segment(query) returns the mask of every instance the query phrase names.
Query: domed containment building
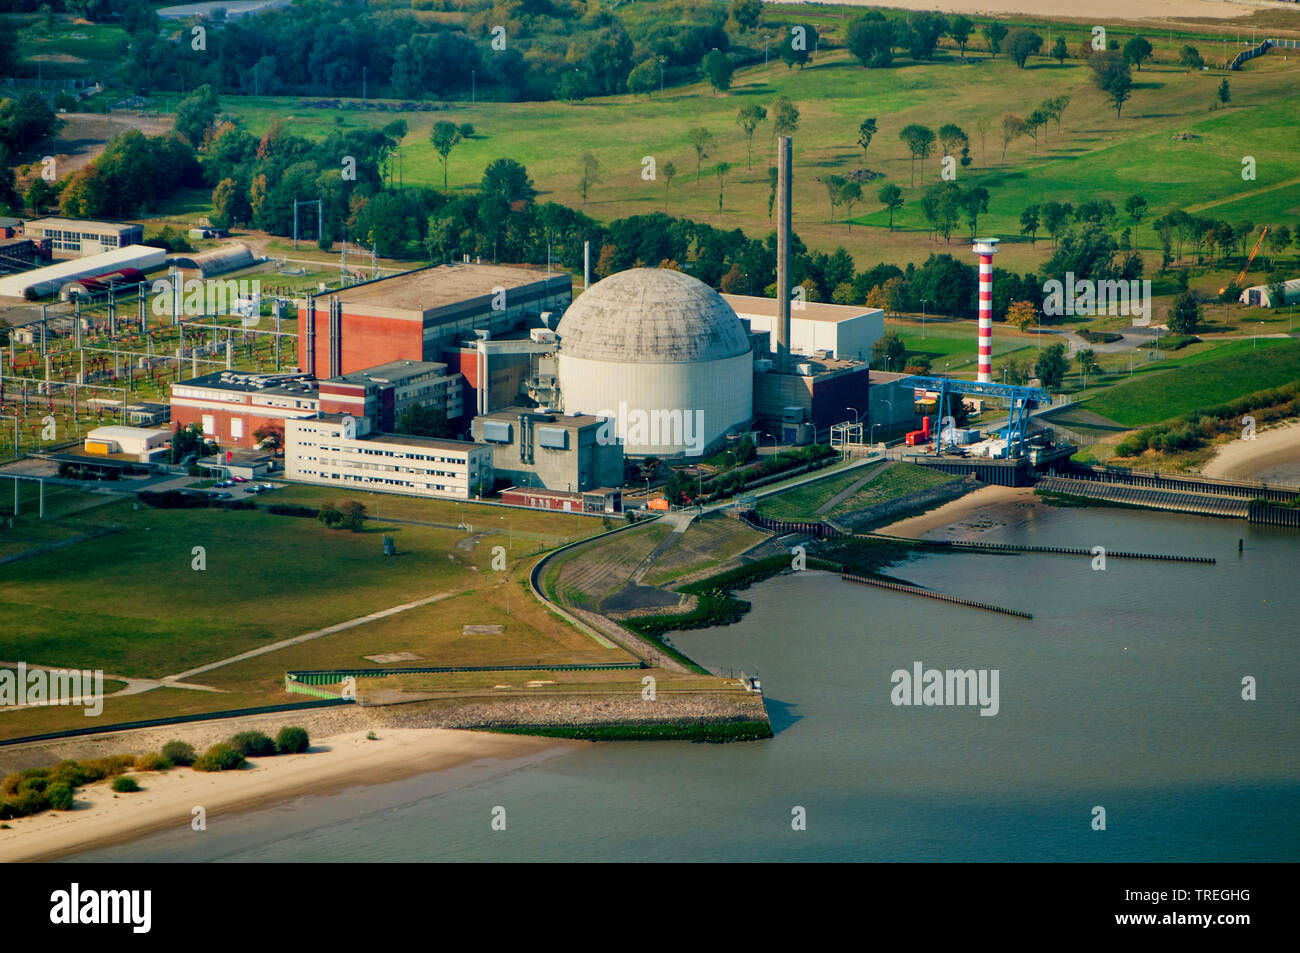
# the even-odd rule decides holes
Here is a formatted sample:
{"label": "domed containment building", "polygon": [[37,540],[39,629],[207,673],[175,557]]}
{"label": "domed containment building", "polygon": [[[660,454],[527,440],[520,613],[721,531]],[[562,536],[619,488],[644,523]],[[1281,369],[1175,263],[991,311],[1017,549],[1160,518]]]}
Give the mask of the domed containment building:
{"label": "domed containment building", "polygon": [[700,456],[751,421],[753,412],[753,354],[747,329],[721,295],[691,276],[669,269],[638,268],[614,274],[591,286],[571,304],[559,324],[558,378],[565,412],[613,417],[626,454],[634,456]]}

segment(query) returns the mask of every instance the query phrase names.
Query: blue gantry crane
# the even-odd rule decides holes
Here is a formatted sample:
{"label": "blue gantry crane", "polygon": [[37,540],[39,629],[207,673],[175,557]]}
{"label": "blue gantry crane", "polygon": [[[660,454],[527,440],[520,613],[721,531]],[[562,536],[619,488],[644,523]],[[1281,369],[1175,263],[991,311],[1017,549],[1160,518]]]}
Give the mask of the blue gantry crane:
{"label": "blue gantry crane", "polygon": [[[938,407],[940,414],[947,405],[947,398],[949,394],[1007,399],[1009,407],[1009,423],[1005,430],[1008,459],[1024,456],[1024,438],[1030,410],[1035,407],[1051,404],[1050,395],[1042,389],[1024,386],[974,382],[946,377],[914,375],[898,380],[897,386],[935,392],[939,394]],[[942,434],[942,420],[940,419],[936,444],[937,450]]]}

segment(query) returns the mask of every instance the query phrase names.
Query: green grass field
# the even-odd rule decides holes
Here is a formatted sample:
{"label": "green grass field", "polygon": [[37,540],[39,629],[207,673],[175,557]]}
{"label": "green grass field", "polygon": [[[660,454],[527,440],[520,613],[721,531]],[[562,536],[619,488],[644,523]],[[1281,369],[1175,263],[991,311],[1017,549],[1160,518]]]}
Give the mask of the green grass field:
{"label": "green grass field", "polygon": [[[795,229],[812,248],[848,247],[861,264],[922,259],[932,251],[967,255],[961,227],[950,242],[929,240],[918,203],[922,189],[939,179],[939,156],[931,156],[911,187],[911,162],[897,131],[910,122],[959,124],[970,135],[973,166],[958,173],[960,185],[988,187],[992,198],[979,230],[1003,236],[1002,267],[1029,268],[1051,255],[1049,239],[1032,246],[1018,234],[1021,209],[1049,197],[1075,202],[1105,197],[1120,207],[1127,196],[1140,191],[1154,209],[1213,206],[1217,217],[1271,221],[1300,215],[1300,159],[1275,132],[1293,126],[1300,100],[1294,80],[1300,65],[1270,55],[1231,75],[1233,99],[1229,109],[1209,110],[1220,73],[1189,73],[1172,64],[1181,42],[1150,33],[1157,59],[1134,76],[1138,86],[1121,118],[1106,106],[1084,63],[1033,58],[1023,71],[1008,59],[970,50],[964,61],[946,49],[931,63],[865,71],[842,50],[822,53],[808,70],[788,70],[780,63],[738,70],[729,93],[716,95],[701,83],[643,97],[622,96],[568,103],[457,103],[446,112],[411,114],[402,153],[405,181],[442,186],[442,166],[427,137],[436,119],[471,122],[478,135],[453,149],[447,166],[451,191],[474,189],[486,164],[504,155],[527,166],[544,198],[579,207],[601,220],[660,210],[756,235],[768,233],[766,168],[772,157],[770,122],[756,132],[752,164],[735,117],[739,107],[788,95],[802,111],[795,142]],[[300,108],[296,98],[227,97],[222,103],[256,135],[288,116],[297,135],[324,136],[336,128],[333,110]],[[1046,98],[1062,94],[1072,97],[1059,132],[1053,125],[1036,145],[1028,138],[1012,141],[1003,160],[998,123],[1005,112],[1025,115]],[[839,210],[834,225],[819,176],[847,173],[861,166],[886,174],[866,188],[867,199],[854,210],[852,235]],[[599,159],[602,179],[584,205],[578,193],[578,157],[588,150]],[[908,203],[895,217],[895,233],[874,194],[885,182],[903,186]],[[696,179],[696,157],[687,133],[700,125],[716,137]],[[671,184],[641,177],[647,155],[661,168],[671,161],[679,172]],[[865,154],[856,143],[857,125],[868,115],[877,117],[880,131]],[[347,112],[343,125],[384,125],[390,115]],[[723,160],[731,165],[719,215],[716,165]],[[1241,180],[1241,157],[1253,154],[1259,171],[1256,181]],[[1155,248],[1155,235],[1145,224],[1134,232],[1140,246]],[[1072,26],[1065,31],[1073,50],[1084,32]],[[555,130],[564,129],[565,149],[555,149]]]}
{"label": "green grass field", "polygon": [[759,502],[758,511],[761,515],[780,520],[802,521],[840,517],[935,485],[952,481],[958,477],[906,463],[894,463],[825,514],[818,515],[816,510],[847,489],[869,472],[868,468],[803,485],[763,499]]}
{"label": "green grass field", "polygon": [[1186,413],[1226,402],[1248,393],[1281,385],[1300,378],[1300,342],[1264,338],[1258,342],[1234,341],[1212,350],[1196,353],[1179,362],[1177,368],[1153,370],[1113,386],[1087,401],[1086,409],[1131,428],[1157,423]]}
{"label": "green grass field", "polygon": [[[509,528],[499,523],[491,534],[468,548],[455,545],[466,538],[464,531],[371,520],[363,533],[327,530],[317,520],[272,515],[264,511],[156,510],[123,501],[98,510],[125,526],[119,533],[7,566],[0,587],[0,615],[5,619],[4,654],[11,659],[50,665],[100,668],[123,675],[159,677],[318,628],[439,593],[491,588],[482,581],[491,573],[492,545],[509,543]],[[555,541],[576,534],[571,516],[523,513],[520,532],[540,535],[550,520]],[[453,505],[436,501],[413,513],[441,523],[457,512]],[[462,509],[468,521],[496,519],[498,508],[466,504]],[[517,538],[510,562],[519,571],[529,540]],[[383,558],[381,536],[394,535],[400,557]],[[325,489],[303,495],[318,502],[330,494],[341,500],[359,496]],[[206,569],[193,569],[194,547],[203,547]],[[585,530],[600,531],[600,523],[589,520]],[[265,502],[288,501],[273,494]]]}

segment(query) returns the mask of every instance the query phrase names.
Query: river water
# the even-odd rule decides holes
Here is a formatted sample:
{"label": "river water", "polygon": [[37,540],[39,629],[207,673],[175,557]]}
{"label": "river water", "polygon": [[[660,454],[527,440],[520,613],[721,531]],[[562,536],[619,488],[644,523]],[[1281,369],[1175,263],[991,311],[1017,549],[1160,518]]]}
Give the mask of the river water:
{"label": "river water", "polygon": [[[1089,557],[933,555],[894,568],[894,575],[947,593],[1032,612],[1032,622],[852,584],[818,572],[778,577],[746,593],[754,610],[737,626],[674,635],[675,644],[713,669],[760,672],[776,736],[768,741],[718,746],[677,743],[628,743],[581,746],[491,778],[478,766],[330,795],[304,797],[268,810],[213,820],[202,836],[184,829],[72,858],[77,860],[402,861],[435,860],[752,860],[1159,861],[1300,860],[1300,652],[1299,532],[1229,521],[1127,510],[1047,508],[1029,521],[983,534],[998,541],[1214,556],[1215,566],[1111,559],[1098,571]],[[971,706],[895,706],[891,674],[917,662],[926,668],[998,670],[998,713],[990,718]],[[1257,701],[1242,700],[1242,679],[1257,679]],[[491,830],[491,810],[506,808],[506,831]],[[1105,830],[1094,830],[1096,808],[1105,808]],[[793,828],[800,807],[807,829]]]}

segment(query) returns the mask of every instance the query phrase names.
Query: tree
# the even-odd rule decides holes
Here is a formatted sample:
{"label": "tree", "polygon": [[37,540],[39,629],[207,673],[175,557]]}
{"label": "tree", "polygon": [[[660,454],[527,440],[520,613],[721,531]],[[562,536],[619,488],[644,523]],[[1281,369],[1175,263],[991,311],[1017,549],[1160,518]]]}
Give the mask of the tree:
{"label": "tree", "polygon": [[1021,118],[1008,113],[1002,117],[1000,126],[1003,146],[1002,157],[1004,159],[1009,142],[1023,134],[1026,127],[1025,120]]}
{"label": "tree", "polygon": [[1068,369],[1069,364],[1066,355],[1066,345],[1062,343],[1055,343],[1043,349],[1034,365],[1034,372],[1046,388],[1056,388],[1060,386]]}
{"label": "tree", "polygon": [[821,180],[827,192],[828,201],[830,208],[830,221],[833,225],[834,219],[834,209],[839,204],[842,186],[848,181],[839,175],[830,175]]}
{"label": "tree", "polygon": [[659,66],[657,60],[652,57],[642,62],[629,73],[627,80],[627,86],[630,93],[649,96],[657,86]]}
{"label": "tree", "polygon": [[1058,129],[1058,134],[1060,132],[1063,114],[1071,102],[1071,98],[1067,95],[1060,95],[1051,99],[1051,114],[1057,125]]}
{"label": "tree", "polygon": [[581,173],[579,183],[579,191],[585,205],[589,190],[592,185],[600,182],[599,169],[599,162],[591,152],[585,152],[581,158]]}
{"label": "tree", "polygon": [[716,93],[729,90],[734,71],[734,67],[727,55],[717,49],[713,49],[704,57],[703,64],[704,72]]}
{"label": "tree", "polygon": [[1148,207],[1148,202],[1141,194],[1133,194],[1124,202],[1124,208],[1128,212],[1134,223],[1140,223]]}
{"label": "tree", "polygon": [[1042,37],[1032,31],[1018,29],[1011,32],[1006,39],[1007,49],[1019,68],[1023,69],[1030,55],[1034,55],[1040,52],[1043,42]]}
{"label": "tree", "polygon": [[269,450],[274,454],[279,454],[284,447],[284,434],[282,425],[268,424],[252,432],[254,438],[261,449]]}
{"label": "tree", "polygon": [[893,227],[894,212],[903,206],[904,202],[902,190],[896,185],[890,184],[882,187],[878,193],[878,198],[889,211],[889,229],[892,233]]}
{"label": "tree", "polygon": [[1081,373],[1086,376],[1089,371],[1095,367],[1095,354],[1093,350],[1089,348],[1080,348],[1076,353],[1075,357],[1080,369]]}
{"label": "tree", "polygon": [[862,199],[862,192],[861,185],[855,181],[847,181],[840,187],[839,203],[846,208],[846,222],[851,235],[852,217],[852,207]]}
{"label": "tree", "polygon": [[[40,176],[36,176],[32,181],[24,197],[25,204],[36,215],[43,214],[47,206],[56,203],[60,191],[57,187]],[[0,147],[0,165],[12,173],[2,147]]]}
{"label": "tree", "polygon": [[1204,62],[1196,47],[1189,45],[1184,45],[1180,51],[1179,64],[1183,66],[1188,70],[1200,70],[1204,64]]}
{"label": "tree", "polygon": [[446,439],[455,436],[444,409],[430,404],[417,404],[404,409],[398,416],[394,427],[398,434],[418,437]]}
{"label": "tree", "polygon": [[871,11],[854,20],[848,27],[845,34],[846,46],[865,68],[885,68],[891,66],[895,34],[894,25],[878,11]]}
{"label": "tree", "polygon": [[915,162],[918,157],[922,159],[922,172],[924,168],[924,160],[931,152],[935,139],[935,133],[926,126],[918,124],[908,124],[900,133],[900,140],[906,144],[911,154],[912,166],[911,185],[915,188]]}
{"label": "tree", "polygon": [[0,31],[0,75],[13,76],[19,72],[16,68],[20,61],[17,44],[17,32],[6,25],[6,29]]}
{"label": "tree", "polygon": [[343,517],[335,503],[332,501],[326,501],[318,510],[317,518],[328,528],[333,528],[342,522]]}
{"label": "tree", "polygon": [[448,156],[450,152],[462,139],[460,132],[456,124],[445,119],[434,123],[430,136],[430,140],[441,159],[444,173],[444,190],[446,190],[448,181],[447,172]]}
{"label": "tree", "polygon": [[366,516],[366,507],[358,501],[348,500],[338,505],[339,522],[340,526],[353,532],[360,532],[364,527]]}
{"label": "tree", "polygon": [[858,144],[863,148],[864,153],[868,150],[869,146],[877,131],[877,120],[873,117],[864,120],[859,127]]}
{"label": "tree", "polygon": [[944,155],[955,155],[963,146],[967,146],[969,142],[967,135],[960,127],[952,123],[947,123],[939,127],[938,136]]}
{"label": "tree", "polygon": [[975,25],[969,18],[959,15],[952,20],[948,31],[954,42],[958,45],[961,56],[964,60],[964,53]]}
{"label": "tree", "polygon": [[1190,335],[1195,334],[1200,322],[1200,305],[1194,292],[1186,290],[1175,297],[1169,316],[1168,323],[1169,330],[1173,333],[1181,335]]}
{"label": "tree", "polygon": [[747,138],[747,169],[752,165],[752,139],[759,124],[767,119],[767,111],[765,107],[758,105],[748,105],[740,109],[737,118],[737,122],[746,134]]}
{"label": "tree", "polygon": [[873,369],[891,372],[901,372],[905,367],[907,354],[905,346],[896,331],[889,330],[872,345],[870,365]]}
{"label": "tree", "polygon": [[183,463],[189,456],[202,457],[215,452],[215,445],[208,442],[200,424],[191,424],[187,426],[182,426],[178,424],[173,434],[171,442],[171,463],[176,464]]}
{"label": "tree", "polygon": [[761,0],[732,0],[729,9],[730,16],[736,23],[742,32],[755,29],[760,24],[763,8]]}
{"label": "tree", "polygon": [[1037,322],[1038,310],[1032,301],[1025,300],[1011,302],[1006,312],[1006,321],[1023,332],[1027,330],[1029,326]]}
{"label": "tree", "polygon": [[1001,50],[1001,45],[1008,32],[1008,27],[996,21],[991,21],[983,27],[981,31],[986,41],[991,56],[995,58]]}
{"label": "tree", "polygon": [[789,35],[782,41],[779,55],[789,70],[796,65],[802,70],[811,58],[809,46],[816,48],[819,38],[816,28],[811,24],[802,24],[798,27],[804,32],[796,34],[794,26],[790,30]]}
{"label": "tree", "polygon": [[697,182],[700,180],[702,160],[708,157],[711,144],[714,136],[706,129],[702,127],[695,127],[688,132],[688,137],[697,154]]}
{"label": "tree", "polygon": [[1036,204],[1028,207],[1022,211],[1020,218],[1020,234],[1031,236],[1031,248],[1036,242],[1036,232],[1041,226],[1040,207]]}
{"label": "tree", "polygon": [[1287,226],[1284,225],[1271,228],[1268,239],[1268,246],[1274,257],[1281,252],[1288,248],[1291,242],[1291,234],[1290,230]]}
{"label": "tree", "polygon": [[1064,60],[1069,57],[1068,46],[1063,34],[1058,34],[1054,43],[1050,54],[1052,58],[1056,58],[1059,63],[1063,65]]}
{"label": "tree", "polygon": [[1217,96],[1218,102],[1222,105],[1227,105],[1231,98],[1230,89],[1230,85],[1228,79],[1224,78],[1221,82],[1217,92]]}
{"label": "tree", "polygon": [[966,190],[961,197],[961,202],[966,213],[967,221],[971,229],[971,237],[973,241],[977,233],[979,215],[988,211],[989,192],[983,187],[975,187]]}
{"label": "tree", "polygon": [[672,180],[677,172],[675,164],[670,161],[664,164],[660,170],[663,175],[665,182],[665,211],[667,206],[667,200]]}
{"label": "tree", "polygon": [[513,159],[499,158],[490,163],[485,169],[480,185],[480,198],[496,197],[508,205],[518,201],[530,202],[537,194],[533,181],[529,176],[525,167]]}
{"label": "tree", "polygon": [[797,131],[800,115],[798,108],[786,96],[778,96],[771,105],[771,114],[773,118],[773,136],[792,136]]}
{"label": "tree", "polygon": [[1019,386],[1027,385],[1031,372],[1032,365],[1027,357],[1011,353],[1001,365],[1006,383]]}
{"label": "tree", "polygon": [[726,174],[728,173],[731,167],[729,163],[725,162],[720,162],[716,168],[715,173],[718,179],[718,206],[719,214],[721,214],[723,205],[723,194]]}
{"label": "tree", "polygon": [[1141,63],[1151,57],[1153,49],[1149,41],[1140,35],[1132,37],[1123,47],[1123,56],[1126,61],[1136,67],[1141,72]]}
{"label": "tree", "polygon": [[196,149],[201,146],[208,131],[212,126],[220,110],[220,105],[216,91],[209,85],[203,85],[181,102],[177,109],[175,124],[175,130]]}
{"label": "tree", "polygon": [[1098,52],[1089,58],[1088,65],[1093,72],[1095,85],[1107,95],[1107,102],[1117,109],[1117,117],[1121,114],[1123,105],[1130,97],[1133,84],[1129,66],[1121,54],[1115,51]]}

